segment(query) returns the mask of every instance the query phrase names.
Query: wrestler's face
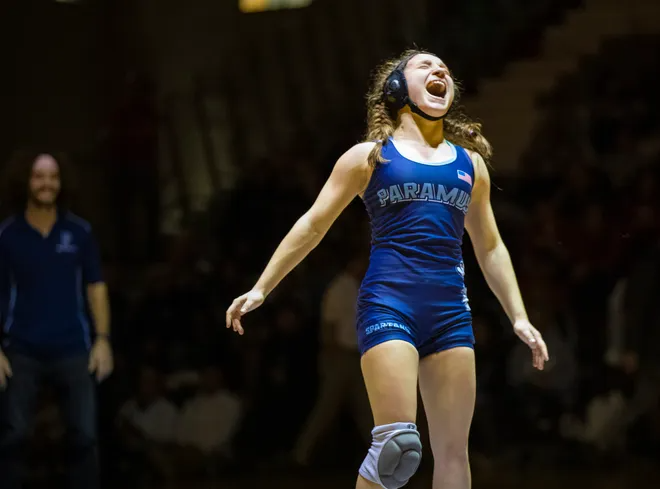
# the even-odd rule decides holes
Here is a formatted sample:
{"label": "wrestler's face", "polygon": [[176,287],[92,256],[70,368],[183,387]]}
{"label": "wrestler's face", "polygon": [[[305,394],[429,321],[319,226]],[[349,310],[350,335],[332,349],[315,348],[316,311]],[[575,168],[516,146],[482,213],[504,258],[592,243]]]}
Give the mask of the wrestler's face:
{"label": "wrestler's face", "polygon": [[430,54],[418,54],[409,60],[404,70],[410,99],[424,112],[432,117],[440,117],[445,115],[451,106],[454,99],[454,84],[447,66],[438,58]]}
{"label": "wrestler's face", "polygon": [[33,164],[29,182],[29,198],[32,203],[42,207],[46,207],[55,205],[61,187],[59,166],[57,162],[51,155],[44,154],[37,157]]}

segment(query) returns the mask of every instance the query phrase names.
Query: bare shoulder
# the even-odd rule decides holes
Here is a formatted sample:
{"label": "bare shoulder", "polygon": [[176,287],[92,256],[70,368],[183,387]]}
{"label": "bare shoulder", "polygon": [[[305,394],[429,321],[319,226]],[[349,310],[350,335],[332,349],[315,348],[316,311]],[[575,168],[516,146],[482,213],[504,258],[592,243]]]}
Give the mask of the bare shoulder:
{"label": "bare shoulder", "polygon": [[484,159],[478,152],[466,149],[466,151],[472,161],[475,175],[475,182],[481,181],[485,183],[490,182],[490,177],[489,173],[488,168]]}
{"label": "bare shoulder", "polygon": [[370,142],[356,144],[350,148],[338,159],[332,174],[343,179],[349,180],[352,185],[355,185],[359,193],[366,188],[371,177],[372,170],[368,162],[368,157],[375,144]]}
{"label": "bare shoulder", "polygon": [[337,162],[346,165],[356,167],[368,167],[368,156],[375,146],[376,143],[372,142],[363,142],[354,145],[343,154]]}
{"label": "bare shoulder", "polygon": [[482,156],[477,152],[469,150],[466,150],[472,161],[474,172],[474,184],[472,193],[473,197],[473,201],[488,201],[490,198],[490,192],[491,182],[487,164]]}
{"label": "bare shoulder", "polygon": [[487,167],[483,158],[478,152],[472,150],[464,149],[469,156],[474,166],[475,172],[479,172],[483,170],[487,170]]}

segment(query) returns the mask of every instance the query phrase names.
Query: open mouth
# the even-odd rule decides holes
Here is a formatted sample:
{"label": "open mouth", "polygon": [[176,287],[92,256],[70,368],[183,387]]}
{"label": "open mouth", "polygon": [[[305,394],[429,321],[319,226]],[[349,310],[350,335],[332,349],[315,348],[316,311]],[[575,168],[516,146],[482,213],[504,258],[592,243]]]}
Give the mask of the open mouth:
{"label": "open mouth", "polygon": [[447,85],[444,81],[438,80],[433,80],[426,85],[426,89],[432,96],[440,98],[444,98],[447,92]]}

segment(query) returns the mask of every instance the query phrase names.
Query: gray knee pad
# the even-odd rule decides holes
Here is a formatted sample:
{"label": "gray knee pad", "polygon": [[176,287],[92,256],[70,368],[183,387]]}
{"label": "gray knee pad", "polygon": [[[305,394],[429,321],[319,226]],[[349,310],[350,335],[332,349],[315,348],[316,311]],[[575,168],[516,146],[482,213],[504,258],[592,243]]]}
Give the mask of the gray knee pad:
{"label": "gray knee pad", "polygon": [[404,486],[415,473],[421,462],[422,447],[419,433],[413,423],[395,423],[388,425],[378,426],[372,432],[372,444],[359,472],[362,477],[387,489],[397,489]]}

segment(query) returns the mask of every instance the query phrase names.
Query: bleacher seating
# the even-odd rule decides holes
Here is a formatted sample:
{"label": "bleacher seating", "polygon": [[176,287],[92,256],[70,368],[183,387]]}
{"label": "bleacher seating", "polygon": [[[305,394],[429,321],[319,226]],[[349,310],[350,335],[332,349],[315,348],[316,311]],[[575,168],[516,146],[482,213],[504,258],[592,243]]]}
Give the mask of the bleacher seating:
{"label": "bleacher seating", "polygon": [[[584,58],[578,72],[568,74],[558,82],[555,90],[539,101],[539,108],[545,111],[545,119],[539,127],[525,156],[522,167],[529,173],[559,173],[573,162],[596,163],[610,173],[613,183],[622,185],[638,168],[653,164],[660,155],[658,143],[660,132],[656,115],[660,109],[660,98],[656,89],[660,65],[660,36],[639,35],[605,41],[598,54]],[[539,165],[539,154],[541,160],[546,163]]]}
{"label": "bleacher seating", "polygon": [[445,56],[451,64],[453,69],[463,81],[467,92],[474,91],[479,78],[498,75],[508,61],[521,57],[535,54],[546,27],[560,22],[568,9],[579,6],[582,0],[542,0],[531,2],[524,0],[473,0],[451,4],[444,2],[430,2],[429,20],[427,38],[429,48]]}
{"label": "bleacher seating", "polygon": [[236,115],[235,130],[244,147],[242,151],[251,158],[259,158],[266,149],[294,143],[293,138],[301,131],[322,143],[333,145],[325,136],[329,122],[339,118],[361,120],[363,116],[363,97],[371,69],[381,60],[409,46],[412,42],[440,53],[448,62],[470,92],[480,77],[496,75],[510,58],[530,53],[547,24],[559,21],[562,13],[578,4],[579,0],[527,2],[523,0],[473,1],[458,3],[415,0],[405,3],[394,0],[319,0],[307,9],[244,16],[242,28],[245,41],[228,64],[232,69],[226,71],[229,99]]}

